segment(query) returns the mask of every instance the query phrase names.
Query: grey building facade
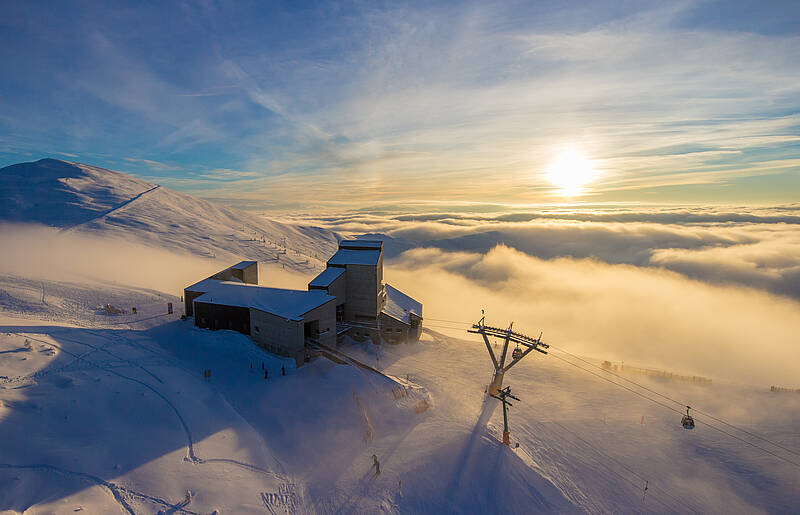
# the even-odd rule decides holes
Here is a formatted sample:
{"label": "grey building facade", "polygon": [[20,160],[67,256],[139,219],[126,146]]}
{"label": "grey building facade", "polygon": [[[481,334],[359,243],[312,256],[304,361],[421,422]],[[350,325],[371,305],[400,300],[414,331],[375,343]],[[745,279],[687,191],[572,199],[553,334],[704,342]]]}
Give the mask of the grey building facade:
{"label": "grey building facade", "polygon": [[295,359],[298,367],[304,363],[308,344],[317,343],[328,346],[336,346],[337,338],[349,334],[356,338],[370,338],[375,342],[401,343],[419,340],[422,327],[422,304],[389,285],[383,283],[383,246],[381,241],[367,240],[345,240],[340,242],[338,251],[328,260],[326,269],[308,284],[308,290],[290,290],[258,286],[258,267],[256,261],[242,261],[184,289],[185,314],[192,317],[196,326],[213,330],[224,329],[237,331],[248,335],[258,345],[270,352]]}
{"label": "grey building facade", "polygon": [[184,291],[185,307],[187,316],[192,316],[196,326],[213,330],[224,329],[237,331],[249,335],[256,344],[277,355],[293,358],[298,367],[305,361],[305,348],[307,343],[320,343],[335,346],[336,322],[335,298],[320,290],[310,291],[271,288],[257,285],[257,263],[252,261],[239,263],[188,287]]}
{"label": "grey building facade", "polygon": [[376,240],[344,240],[339,243],[339,250],[327,261],[327,268],[308,284],[309,289],[318,289],[336,297],[338,335],[348,334],[357,338],[370,338],[377,342],[381,340],[391,343],[411,342],[419,340],[422,328],[422,304],[389,285],[383,283],[383,242]]}

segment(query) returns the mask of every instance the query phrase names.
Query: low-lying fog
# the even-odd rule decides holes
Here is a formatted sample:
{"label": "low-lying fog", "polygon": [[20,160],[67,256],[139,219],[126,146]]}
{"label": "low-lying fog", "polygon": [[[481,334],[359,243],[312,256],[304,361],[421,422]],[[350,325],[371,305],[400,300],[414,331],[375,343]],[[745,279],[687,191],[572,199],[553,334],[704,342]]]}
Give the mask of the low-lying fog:
{"label": "low-lying fog", "polygon": [[515,328],[535,336],[544,331],[546,341],[557,347],[602,359],[631,362],[677,372],[758,384],[800,387],[797,365],[800,361],[797,339],[800,327],[800,206],[786,206],[772,209],[611,209],[582,212],[559,210],[496,214],[445,213],[402,215],[361,213],[319,218],[308,216],[302,220],[346,233],[387,235],[385,279],[423,302],[427,324],[458,327],[438,320],[476,321],[485,308],[488,323],[505,326],[513,319]]}
{"label": "low-lying fog", "polygon": [[[800,330],[800,219],[797,206],[746,210],[694,209],[558,211],[488,214],[448,213],[402,215],[361,213],[321,217],[294,217],[294,222],[327,227],[344,235],[385,237],[385,280],[422,302],[427,326],[466,337],[463,325],[443,321],[475,322],[484,308],[489,324],[505,326],[512,320],[516,329],[534,336],[544,330],[545,341],[558,348],[601,359],[619,360],[671,371],[768,386],[800,387],[797,371],[800,355],[797,339]],[[47,227],[0,225],[0,273],[65,281],[96,280],[137,286],[180,295],[184,287],[232,263],[156,249],[138,242],[56,230]],[[310,277],[262,263],[261,285],[303,288]]]}

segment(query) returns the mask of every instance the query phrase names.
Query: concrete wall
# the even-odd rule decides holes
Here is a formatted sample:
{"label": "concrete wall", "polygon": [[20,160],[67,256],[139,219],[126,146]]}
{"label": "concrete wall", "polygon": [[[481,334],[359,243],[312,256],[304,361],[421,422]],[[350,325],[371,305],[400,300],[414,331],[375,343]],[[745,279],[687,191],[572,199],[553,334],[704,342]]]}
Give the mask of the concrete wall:
{"label": "concrete wall", "polygon": [[260,346],[272,353],[288,357],[294,358],[297,366],[303,365],[304,359],[303,322],[293,321],[250,307],[250,336]]}
{"label": "concrete wall", "polygon": [[258,285],[258,263],[253,263],[253,264],[243,269],[231,269],[231,274],[236,278],[247,284],[251,284]]}
{"label": "concrete wall", "polygon": [[379,278],[382,274],[380,266],[360,265],[347,264],[346,269],[346,287],[347,301],[345,305],[345,319],[357,321],[367,318],[376,319],[379,313],[379,295],[381,288]]}
{"label": "concrete wall", "polygon": [[198,297],[205,292],[196,292],[184,289],[184,312],[186,316],[193,316],[193,303],[194,299]]}
{"label": "concrete wall", "polygon": [[319,342],[325,345],[335,346],[336,341],[335,302],[331,301],[306,313],[301,321],[292,321],[250,307],[250,336],[258,345],[275,354],[294,358],[298,367],[304,363],[305,353],[304,327],[307,322],[317,321],[318,327],[322,334],[315,335]]}
{"label": "concrete wall", "polygon": [[404,323],[381,312],[379,319],[381,336],[387,343],[413,343],[418,341],[421,335],[422,329],[422,320],[413,314],[409,316],[409,324]]}
{"label": "concrete wall", "polygon": [[335,346],[336,342],[336,327],[335,312],[336,301],[331,301],[310,311],[303,316],[305,322],[317,320],[320,333],[317,337],[320,344],[330,346]]}
{"label": "concrete wall", "polygon": [[410,317],[409,341],[414,342],[418,341],[422,333],[422,319],[412,314]]}
{"label": "concrete wall", "polygon": [[392,344],[403,343],[407,343],[409,336],[409,325],[406,324],[387,315],[382,313],[379,318],[380,322],[380,330],[381,338],[388,343]]}
{"label": "concrete wall", "polygon": [[258,284],[258,265],[255,261],[254,263],[243,269],[228,268],[214,274],[209,278],[220,280],[238,280],[248,284]]}
{"label": "concrete wall", "polygon": [[195,325],[202,328],[208,328],[214,330],[222,329],[233,330],[246,334],[250,334],[250,316],[249,309],[240,307],[205,303],[203,302],[194,302],[194,311],[195,315],[194,320]]}

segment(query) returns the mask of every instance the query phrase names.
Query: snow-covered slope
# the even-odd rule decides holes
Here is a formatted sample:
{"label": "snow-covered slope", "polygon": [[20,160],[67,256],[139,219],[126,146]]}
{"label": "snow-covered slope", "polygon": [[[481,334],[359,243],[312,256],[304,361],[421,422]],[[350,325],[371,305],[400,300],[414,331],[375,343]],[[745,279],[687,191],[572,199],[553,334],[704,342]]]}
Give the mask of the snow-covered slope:
{"label": "snow-covered slope", "polygon": [[71,227],[91,220],[156,186],[145,181],[114,171],[52,159],[43,159],[35,162],[16,164],[0,169],[0,219],[9,221],[32,222],[58,227]]}
{"label": "snow-covered slope", "polygon": [[176,250],[223,260],[246,259],[281,263],[285,268],[306,272],[323,268],[325,259],[336,250],[337,235],[327,229],[283,223],[266,219],[150,183],[122,173],[81,164],[51,159],[44,159],[34,162],[17,164],[0,169],[0,221],[37,223],[61,228],[66,231],[87,232],[125,240],[133,239],[163,249]]}
{"label": "snow-covered slope", "polygon": [[[680,428],[679,416],[549,356],[533,356],[508,373],[506,380],[521,399],[510,410],[513,449],[501,445],[502,415],[496,401],[482,394],[492,370],[483,343],[430,332],[418,345],[381,347],[351,342],[341,349],[369,364],[378,362],[385,373],[424,387],[430,408],[418,414],[406,397],[395,398],[391,380],[319,357],[301,368],[260,350],[238,332],[201,330],[166,313],[165,302],[177,300],[153,292],[68,283],[46,284],[47,302],[36,301],[37,283],[0,277],[7,299],[0,304],[0,510],[37,513],[188,513],[449,513],[792,513],[799,503],[795,467],[710,429],[704,416],[692,432]],[[710,412],[791,448],[797,448],[798,402],[795,394],[779,395],[749,387],[725,384],[703,385],[636,376],[637,381],[678,398],[691,398]],[[99,316],[87,307],[126,295],[139,306],[139,315]],[[373,454],[380,460],[380,475],[373,466]]]}

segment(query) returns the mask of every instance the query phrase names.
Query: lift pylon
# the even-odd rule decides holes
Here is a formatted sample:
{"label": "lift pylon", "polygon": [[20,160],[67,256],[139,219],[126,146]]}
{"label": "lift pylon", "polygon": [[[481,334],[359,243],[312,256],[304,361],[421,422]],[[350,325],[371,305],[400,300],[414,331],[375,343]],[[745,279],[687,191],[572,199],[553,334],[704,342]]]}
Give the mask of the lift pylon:
{"label": "lift pylon", "polygon": [[[488,393],[493,396],[497,396],[502,386],[504,374],[533,350],[545,354],[549,346],[541,341],[542,333],[537,339],[512,331],[513,323],[512,321],[507,329],[503,329],[485,325],[485,316],[483,316],[477,324],[473,324],[472,329],[468,329],[467,333],[481,334],[484,340],[495,370],[492,380],[488,388]],[[489,336],[503,339],[503,348],[499,360],[495,355],[489,340]],[[509,344],[513,342],[526,348],[523,352],[512,357],[511,362],[506,365]]]}
{"label": "lift pylon", "polygon": [[493,397],[501,401],[503,405],[504,428],[503,437],[503,443],[508,446],[510,446],[510,435],[508,423],[508,417],[507,410],[508,406],[514,406],[507,400],[508,396],[512,399],[519,401],[519,398],[511,394],[511,389],[509,385],[506,388],[499,390],[497,395],[490,395]]}

